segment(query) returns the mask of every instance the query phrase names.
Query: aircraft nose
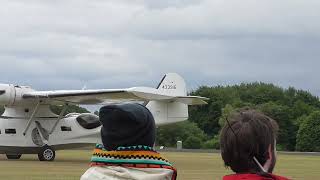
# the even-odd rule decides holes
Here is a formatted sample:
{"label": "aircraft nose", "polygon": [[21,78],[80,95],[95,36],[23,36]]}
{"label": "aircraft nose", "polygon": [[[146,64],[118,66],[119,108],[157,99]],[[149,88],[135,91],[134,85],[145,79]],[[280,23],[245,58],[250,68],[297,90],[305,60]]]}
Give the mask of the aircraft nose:
{"label": "aircraft nose", "polygon": [[0,95],[5,94],[6,91],[4,90],[0,90]]}

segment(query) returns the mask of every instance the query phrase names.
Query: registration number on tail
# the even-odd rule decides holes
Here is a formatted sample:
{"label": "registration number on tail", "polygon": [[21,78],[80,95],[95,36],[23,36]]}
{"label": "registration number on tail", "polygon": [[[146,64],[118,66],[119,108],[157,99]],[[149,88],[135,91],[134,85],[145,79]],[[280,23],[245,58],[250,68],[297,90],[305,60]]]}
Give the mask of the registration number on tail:
{"label": "registration number on tail", "polygon": [[163,84],[162,89],[177,89],[176,85],[164,85]]}

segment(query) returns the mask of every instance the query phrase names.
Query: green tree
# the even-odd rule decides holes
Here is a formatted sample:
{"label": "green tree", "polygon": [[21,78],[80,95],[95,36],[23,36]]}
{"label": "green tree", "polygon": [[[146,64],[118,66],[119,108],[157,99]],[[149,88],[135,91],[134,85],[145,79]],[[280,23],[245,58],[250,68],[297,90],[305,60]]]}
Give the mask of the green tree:
{"label": "green tree", "polygon": [[239,86],[236,86],[237,90],[239,91],[240,97],[242,101],[251,103],[256,105],[266,103],[270,101],[281,101],[283,98],[283,89],[275,86],[273,84],[269,84],[258,82],[254,82],[256,83],[252,83],[246,84],[244,83]]}
{"label": "green tree", "polygon": [[232,109],[237,109],[245,107],[249,107],[260,110],[277,121],[280,127],[278,146],[279,147],[284,150],[295,150],[296,144],[296,135],[303,118],[316,110],[320,111],[320,102],[318,97],[314,96],[309,92],[301,90],[297,90],[292,87],[285,89],[276,86],[272,84],[257,82],[254,83],[243,83],[239,85],[229,86],[216,86],[212,87],[204,86],[200,87],[190,94],[195,95],[204,96],[210,98],[207,106],[191,107],[189,112],[191,121],[196,123],[200,129],[202,129],[208,137],[212,138],[219,134],[221,128],[224,124],[225,119]]}
{"label": "green tree", "polygon": [[220,149],[220,139],[218,135],[217,135],[212,138],[208,140],[203,143],[202,148],[207,149]]}
{"label": "green tree", "polygon": [[308,116],[303,117],[302,124],[301,122],[297,136],[297,142],[296,149],[299,151],[307,151],[311,152],[312,151],[316,151],[320,152],[320,111],[315,111]]}
{"label": "green tree", "polygon": [[183,148],[190,149],[200,149],[202,145],[202,139],[198,137],[194,136],[190,136],[184,141],[183,142]]}
{"label": "green tree", "polygon": [[313,106],[319,108],[320,108],[320,102],[318,97],[314,96],[309,92],[301,90],[298,90],[296,94],[295,99],[300,100],[301,100],[307,104],[311,106]]}
{"label": "green tree", "polygon": [[[199,139],[200,141],[200,147],[202,142],[206,139],[206,136],[202,130],[194,123],[187,121],[183,121],[185,122],[181,122],[158,127],[157,130],[157,145],[162,145],[170,147],[175,147],[177,141],[182,141],[184,147],[193,147],[194,142],[198,142]],[[186,146],[185,141],[190,144]]]}
{"label": "green tree", "polygon": [[316,108],[307,104],[303,101],[300,99],[299,99],[293,103],[292,111],[292,115],[295,120],[294,122],[297,126],[301,126],[300,125],[301,120],[299,118],[304,116],[308,116],[311,113],[316,110]]}

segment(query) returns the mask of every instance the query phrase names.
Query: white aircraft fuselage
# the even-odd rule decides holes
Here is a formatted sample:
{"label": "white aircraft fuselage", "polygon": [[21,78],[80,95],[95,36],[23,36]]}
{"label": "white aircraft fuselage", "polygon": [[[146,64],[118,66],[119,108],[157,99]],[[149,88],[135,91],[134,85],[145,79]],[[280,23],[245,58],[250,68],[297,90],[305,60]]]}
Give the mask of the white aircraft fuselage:
{"label": "white aircraft fuselage", "polygon": [[[83,114],[71,113],[59,120],[58,116],[36,117],[26,131],[29,119],[21,117],[16,117],[0,116],[0,123],[1,130],[0,141],[0,153],[7,154],[37,154],[44,145],[47,145],[51,147],[55,150],[69,149],[81,147],[91,144],[101,143],[100,132],[101,127],[97,116],[93,114]],[[94,126],[89,128],[81,125],[79,120],[83,116],[91,116],[97,120],[91,124]],[[38,130],[42,131],[43,136],[42,138]]]}

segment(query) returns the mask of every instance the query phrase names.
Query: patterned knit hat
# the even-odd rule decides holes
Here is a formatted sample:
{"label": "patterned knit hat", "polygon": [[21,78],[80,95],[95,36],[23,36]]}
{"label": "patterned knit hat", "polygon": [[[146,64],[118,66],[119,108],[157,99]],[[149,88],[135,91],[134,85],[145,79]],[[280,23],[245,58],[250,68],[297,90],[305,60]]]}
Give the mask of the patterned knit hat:
{"label": "patterned knit hat", "polygon": [[134,103],[129,103],[125,104],[118,104],[108,105],[101,108],[99,114],[100,120],[102,124],[101,132],[101,136],[103,144],[105,149],[110,150],[115,150],[121,146],[126,146],[143,145],[152,147],[155,141],[155,122],[153,117],[150,111],[144,106],[140,104]]}

